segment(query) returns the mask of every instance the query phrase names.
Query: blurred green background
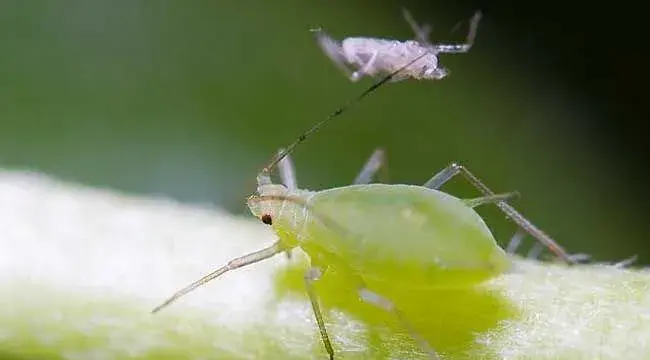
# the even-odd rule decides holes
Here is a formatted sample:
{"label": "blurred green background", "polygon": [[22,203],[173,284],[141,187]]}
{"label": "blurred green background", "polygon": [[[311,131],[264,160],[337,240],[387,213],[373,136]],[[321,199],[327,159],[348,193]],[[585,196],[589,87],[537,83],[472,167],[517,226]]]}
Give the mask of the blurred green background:
{"label": "blurred green background", "polygon": [[[132,193],[163,195],[191,203],[212,203],[236,213],[246,213],[245,197],[254,190],[254,176],[278,148],[295,139],[300,133],[370,85],[370,79],[356,84],[350,83],[322,53],[308,30],[319,25],[336,38],[358,35],[411,39],[411,31],[401,17],[400,6],[408,7],[419,22],[434,22],[434,40],[463,40],[467,24],[450,33],[459,20],[467,19],[476,8],[435,3],[424,6],[417,2],[329,1],[271,1],[23,1],[3,2],[0,14],[0,165],[7,169],[30,169],[93,186],[108,187]],[[404,82],[386,86],[331,123],[294,153],[300,187],[318,189],[348,184],[377,145],[388,150],[391,182],[420,184],[453,160],[462,162],[497,192],[519,190],[523,196],[513,204],[570,251],[590,253],[598,260],[618,260],[638,253],[642,264],[650,259],[644,237],[648,230],[632,192],[615,170],[616,160],[599,148],[589,121],[595,116],[588,102],[558,75],[544,70],[543,61],[530,62],[509,39],[508,29],[499,25],[487,10],[471,53],[443,57],[442,62],[452,74],[441,82]],[[483,215],[504,244],[516,229],[496,209],[482,208]],[[463,197],[477,196],[475,191],[458,180],[444,189]]]}

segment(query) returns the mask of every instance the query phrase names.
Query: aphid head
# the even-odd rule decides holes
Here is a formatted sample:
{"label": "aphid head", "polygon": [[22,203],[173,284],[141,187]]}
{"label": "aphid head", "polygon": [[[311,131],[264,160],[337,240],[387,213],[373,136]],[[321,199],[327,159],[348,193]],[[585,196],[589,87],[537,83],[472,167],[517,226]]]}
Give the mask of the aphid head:
{"label": "aphid head", "polygon": [[297,246],[300,239],[299,229],[303,228],[307,218],[304,214],[310,210],[303,193],[290,192],[285,186],[276,184],[269,184],[258,187],[260,194],[251,195],[248,199],[248,206],[251,212],[264,224],[272,227],[283,247],[287,249]]}
{"label": "aphid head", "polygon": [[422,67],[422,78],[429,80],[438,80],[442,79],[448,75],[450,71],[443,67],[439,66],[436,62],[435,65],[427,64]]}
{"label": "aphid head", "polygon": [[265,224],[272,225],[275,218],[279,215],[279,211],[282,206],[283,202],[288,200],[282,200],[290,194],[288,190],[284,185],[276,184],[260,184],[257,189],[257,193],[249,197],[247,201],[247,204],[252,214]]}

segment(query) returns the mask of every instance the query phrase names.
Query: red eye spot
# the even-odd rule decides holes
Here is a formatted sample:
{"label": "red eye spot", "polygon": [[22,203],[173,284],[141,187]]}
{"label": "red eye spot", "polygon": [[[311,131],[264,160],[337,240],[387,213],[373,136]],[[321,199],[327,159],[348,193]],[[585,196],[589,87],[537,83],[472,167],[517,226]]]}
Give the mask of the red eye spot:
{"label": "red eye spot", "polygon": [[261,220],[264,224],[268,225],[272,225],[272,219],[271,215],[267,214],[265,214],[261,216]]}

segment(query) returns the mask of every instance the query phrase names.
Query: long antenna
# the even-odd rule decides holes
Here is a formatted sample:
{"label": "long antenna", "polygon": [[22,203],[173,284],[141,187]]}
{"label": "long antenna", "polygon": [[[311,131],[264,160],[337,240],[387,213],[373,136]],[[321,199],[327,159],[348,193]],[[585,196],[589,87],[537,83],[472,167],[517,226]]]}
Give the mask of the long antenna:
{"label": "long antenna", "polygon": [[289,145],[281,152],[275,155],[266,167],[265,166],[258,176],[258,183],[262,177],[268,177],[282,159],[293,152],[296,147],[303,142],[314,133],[318,131],[325,123],[340,115],[358,102],[395,77],[400,72],[407,68],[429,53],[425,52],[405,65],[386,76],[368,88],[358,96],[350,100],[337,110],[331,113],[325,118],[321,120],[314,125],[301,135],[295,141]]}

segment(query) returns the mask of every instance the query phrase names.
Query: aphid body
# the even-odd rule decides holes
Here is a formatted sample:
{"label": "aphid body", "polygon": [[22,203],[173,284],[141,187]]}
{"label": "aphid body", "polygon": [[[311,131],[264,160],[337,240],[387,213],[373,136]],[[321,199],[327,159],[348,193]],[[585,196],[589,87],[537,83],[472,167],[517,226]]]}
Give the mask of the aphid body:
{"label": "aphid body", "polygon": [[[318,43],[327,56],[346,74],[351,81],[357,81],[364,76],[383,76],[393,73],[402,68],[390,81],[395,82],[410,78],[418,80],[438,80],[448,76],[449,70],[439,64],[439,55],[445,53],[464,53],[469,51],[472,47],[481,13],[477,11],[470,23],[470,29],[465,43],[456,44],[436,43],[429,42],[428,37],[430,30],[429,26],[420,27],[405,9],[404,16],[416,34],[416,40],[409,40],[405,41],[367,37],[349,37],[339,42],[330,37],[321,29],[312,30],[316,33]],[[415,59],[419,59],[407,67],[404,66]],[[357,70],[351,70],[350,66]]]}
{"label": "aphid body", "polygon": [[[448,70],[438,65],[438,56],[436,52],[414,40],[402,41],[395,40],[357,37],[350,37],[343,40],[341,44],[342,53],[346,62],[355,66],[360,69],[364,69],[363,74],[373,77],[381,75],[386,75],[395,71],[408,62],[422,55],[422,57],[405,72],[399,79],[409,77],[418,80],[432,80],[442,79],[448,74]],[[355,72],[352,81],[359,79],[361,74]]]}
{"label": "aphid body", "polygon": [[470,286],[499,274],[509,268],[510,262],[505,252],[498,246],[485,222],[473,209],[474,200],[466,201],[440,191],[412,185],[360,184],[314,192],[292,191],[281,185],[261,185],[259,197],[276,196],[284,200],[272,201],[258,201],[256,195],[249,200],[249,206],[253,214],[259,218],[266,216],[272,219],[272,226],[284,248],[301,247],[314,262],[333,267],[342,267],[341,271],[351,273],[359,278],[360,284],[379,292],[384,286],[418,289]]}
{"label": "aphid body", "polygon": [[227,270],[256,262],[297,247],[301,248],[310,258],[311,266],[305,274],[305,284],[320,330],[323,342],[332,360],[334,355],[312,284],[329,268],[354,279],[361,300],[394,313],[423,349],[435,360],[439,356],[418,335],[391,301],[381,295],[384,291],[397,289],[416,290],[469,287],[509,270],[511,263],[505,251],[499,247],[486,224],[473,208],[482,204],[502,202],[512,197],[517,193],[489,194],[475,199],[463,200],[436,189],[451,178],[450,173],[462,168],[455,164],[437,174],[423,186],[396,184],[370,184],[371,179],[383,164],[383,150],[376,150],[359,173],[353,185],[318,191],[297,190],[294,170],[287,153],[281,150],[277,161],[285,185],[273,184],[267,170],[258,175],[257,193],[249,197],[248,204],[250,211],[265,224],[272,226],[278,237],[277,242],[268,248],[234,260],[226,266]]}

